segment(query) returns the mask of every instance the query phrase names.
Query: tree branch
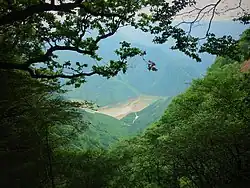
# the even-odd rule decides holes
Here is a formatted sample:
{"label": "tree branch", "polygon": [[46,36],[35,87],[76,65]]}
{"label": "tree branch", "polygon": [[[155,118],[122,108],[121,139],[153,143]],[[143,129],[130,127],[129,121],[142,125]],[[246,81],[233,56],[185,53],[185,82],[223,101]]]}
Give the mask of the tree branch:
{"label": "tree branch", "polygon": [[0,69],[4,69],[9,70],[13,69],[20,70],[27,70],[28,66],[28,65],[23,64],[11,63],[0,62]]}
{"label": "tree branch", "polygon": [[61,46],[58,45],[54,46],[48,49],[47,52],[43,55],[41,55],[35,58],[31,59],[30,59],[23,64],[30,66],[28,65],[30,65],[34,63],[44,62],[49,61],[51,56],[53,56],[53,52],[58,51],[64,51],[69,50],[67,51],[72,51],[80,53],[89,55],[93,55],[93,52],[91,51],[86,50],[82,50],[76,47],[68,46]]}
{"label": "tree branch", "polygon": [[104,39],[105,39],[115,34],[117,30],[118,30],[120,25],[120,20],[117,24],[116,28],[114,29],[110,32],[103,35],[97,37],[95,41],[97,43]]}
{"label": "tree branch", "polygon": [[242,7],[242,0],[239,0],[239,2],[237,6],[235,7],[230,8],[225,10],[226,11],[220,12],[215,12],[218,14],[224,14],[224,13],[238,9],[243,9],[241,10],[245,11]]}
{"label": "tree branch", "polygon": [[64,74],[59,74],[51,75],[41,74],[31,68],[27,65],[26,64],[22,64],[6,63],[0,62],[0,69],[9,70],[22,70],[28,72],[32,78],[44,78],[48,79],[63,78],[75,78],[85,76],[91,76],[95,74],[97,74],[98,73],[94,71],[87,73],[81,73],[68,75]]}
{"label": "tree branch", "polygon": [[117,30],[118,29],[114,30],[108,33],[97,37],[95,41],[97,43],[102,40],[107,38],[113,35],[114,35]]}
{"label": "tree branch", "polygon": [[[183,24],[190,24],[190,26],[191,28],[196,21],[197,23],[197,21],[199,18],[202,12],[209,7],[213,6],[212,7],[212,8],[205,12],[202,17],[204,17],[204,15],[210,12],[216,4],[209,4],[207,5],[202,8],[196,8],[191,11],[180,14],[177,16],[188,14],[194,12],[192,11],[197,11],[198,9],[198,11],[197,15],[196,15],[194,20],[190,21],[183,21],[179,23],[176,25],[174,26],[177,27]],[[183,17],[182,18],[183,20]]]}
{"label": "tree branch", "polygon": [[0,26],[6,25],[7,24],[11,24],[14,22],[24,20],[29,17],[35,15],[33,14],[38,14],[47,11],[56,11],[71,12],[71,10],[72,10],[79,7],[79,8],[83,8],[86,12],[94,16],[113,17],[123,17],[122,15],[115,13],[106,12],[102,11],[103,12],[97,12],[93,11],[89,8],[85,6],[85,5],[81,3],[83,1],[77,1],[74,3],[67,3],[58,5],[52,4],[47,3],[41,4],[32,5],[23,10],[15,10],[1,17],[0,18]]}
{"label": "tree branch", "polygon": [[68,11],[77,7],[78,5],[73,3],[69,3],[61,5],[54,5],[46,3],[42,4],[40,4],[32,5],[23,10],[19,10],[13,11],[5,15],[0,18],[0,25],[2,26],[7,24],[11,24],[16,21],[19,21],[24,20],[29,17],[37,13],[41,13],[47,11]]}
{"label": "tree branch", "polygon": [[[215,14],[219,14],[216,11],[216,9],[221,2],[223,0],[219,0],[215,3],[212,3],[205,6],[201,8],[198,8],[194,6],[194,9],[188,12],[185,12],[177,16],[181,16],[189,14],[195,11],[198,11],[197,15],[195,17],[192,21],[183,21],[174,26],[177,27],[183,24],[187,24],[191,25],[189,27],[188,35],[190,35],[193,27],[195,23],[199,22],[204,18],[206,14],[209,14],[212,10],[211,18],[210,16],[208,27],[206,32],[205,37],[200,38],[200,40],[202,40],[206,38],[209,33],[210,29],[211,29],[211,25],[214,18]],[[207,8],[211,7],[210,9],[204,12],[203,11],[207,9]],[[240,0],[239,5],[240,7],[242,0]],[[230,9],[227,10],[230,11]],[[203,14],[202,16],[200,15]]]}
{"label": "tree branch", "polygon": [[63,78],[69,78],[67,79],[81,77],[89,76],[93,76],[91,75],[97,74],[97,73],[93,71],[94,72],[84,73],[72,74],[70,75],[62,74],[48,75],[44,74],[34,73],[34,72],[33,70],[31,74],[30,70],[27,70],[30,74],[32,78],[44,78],[48,79]]}
{"label": "tree branch", "polygon": [[216,8],[221,1],[222,0],[219,0],[216,4],[213,10],[212,15],[209,21],[209,25],[206,33],[206,37],[208,35],[211,27],[212,21],[215,15],[216,9]]}
{"label": "tree branch", "polygon": [[211,17],[209,21],[209,23],[206,33],[206,35],[202,38],[199,40],[205,39],[209,34],[209,32],[211,28],[212,22],[214,18],[216,10],[217,7],[222,0],[218,0],[213,9]]}
{"label": "tree branch", "polygon": [[[53,52],[58,51],[63,51],[65,50],[77,52],[82,54],[93,55],[94,52],[89,50],[83,50],[79,48],[71,46],[63,46],[57,45],[51,47],[47,50],[45,54],[36,57],[28,60],[22,64],[6,63],[0,62],[0,69],[4,69],[9,70],[13,69],[16,70],[22,70],[28,72],[32,78],[44,78],[48,79],[63,78],[73,78],[85,76],[91,76],[98,73],[94,71],[87,73],[68,74],[70,75],[64,74],[59,74],[51,75],[41,74],[31,68],[30,65],[34,64],[35,63],[39,63],[48,61],[52,60],[50,59],[53,55]],[[117,31],[119,27],[119,23],[118,23],[116,28],[114,29],[110,32],[103,35],[97,37],[95,41],[95,43],[97,43],[104,39],[105,39],[113,35]]]}

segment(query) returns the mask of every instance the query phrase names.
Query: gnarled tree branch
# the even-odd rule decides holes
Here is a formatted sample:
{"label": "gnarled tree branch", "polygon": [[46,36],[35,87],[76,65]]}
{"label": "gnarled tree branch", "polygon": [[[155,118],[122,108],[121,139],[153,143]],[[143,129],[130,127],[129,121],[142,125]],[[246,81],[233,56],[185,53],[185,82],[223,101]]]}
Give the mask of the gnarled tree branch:
{"label": "gnarled tree branch", "polygon": [[[214,20],[216,14],[217,15],[221,15],[227,12],[232,11],[237,9],[241,9],[244,13],[245,10],[242,7],[242,0],[238,0],[238,4],[234,7],[228,8],[222,11],[218,11],[216,10],[219,5],[223,3],[222,0],[217,0],[216,2],[208,4],[200,8],[199,8],[194,5],[193,4],[193,9],[189,11],[181,13],[176,15],[176,18],[182,16],[183,21],[174,26],[176,26],[177,27],[183,24],[189,24],[189,31],[186,33],[190,34],[195,23],[199,23],[205,16],[209,16],[208,23],[208,27],[206,33],[204,37],[200,38],[200,40],[202,40],[206,38],[211,28],[212,21]],[[184,16],[186,17],[190,16],[195,18],[190,21],[185,21],[183,18]],[[205,9],[210,8],[207,10]]]}
{"label": "gnarled tree branch", "polygon": [[48,49],[46,53],[43,55],[38,56],[38,57],[31,59],[30,59],[23,64],[30,65],[34,63],[44,62],[49,61],[51,56],[53,56],[53,52],[58,51],[72,51],[84,54],[92,55],[93,53],[92,51],[84,50],[80,49],[76,47],[68,46],[60,46],[58,45],[54,46]]}
{"label": "gnarled tree branch", "polygon": [[77,8],[81,8],[85,10],[88,13],[94,16],[113,17],[124,17],[121,15],[116,13],[106,12],[104,11],[100,12],[96,12],[92,10],[83,4],[82,1],[76,1],[73,3],[66,3],[58,5],[46,3],[42,4],[38,4],[32,5],[23,10],[14,10],[1,17],[0,18],[0,26],[6,25],[7,24],[11,24],[14,22],[24,20],[29,17],[35,15],[33,14],[37,14],[48,11],[55,11],[70,12],[74,9]]}
{"label": "gnarled tree branch", "polygon": [[32,78],[45,78],[49,79],[62,78],[74,78],[86,76],[91,76],[95,74],[97,74],[98,73],[94,71],[87,73],[81,73],[68,75],[64,74],[57,74],[51,75],[41,74],[31,68],[27,65],[23,64],[12,63],[8,63],[0,62],[0,69],[15,70],[22,70],[28,72]]}
{"label": "gnarled tree branch", "polygon": [[68,75],[64,74],[58,74],[52,75],[40,74],[33,71],[32,72],[32,73],[30,72],[31,70],[27,70],[30,74],[32,78],[43,78],[48,79],[63,78],[69,78],[67,79],[82,77],[89,76],[93,76],[91,75],[98,74],[94,71],[87,73],[81,73]]}

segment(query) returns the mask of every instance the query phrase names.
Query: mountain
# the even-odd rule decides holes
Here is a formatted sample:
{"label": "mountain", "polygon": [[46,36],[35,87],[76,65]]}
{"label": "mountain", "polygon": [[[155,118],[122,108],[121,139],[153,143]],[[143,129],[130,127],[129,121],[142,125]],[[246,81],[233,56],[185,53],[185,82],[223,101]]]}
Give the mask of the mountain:
{"label": "mountain", "polygon": [[136,135],[140,133],[148,127],[154,122],[160,119],[168,105],[171,101],[172,97],[166,97],[157,100],[139,112],[131,113],[126,116],[120,120],[108,115],[94,111],[88,110],[81,110],[85,122],[89,122],[87,129],[83,132],[79,134],[77,138],[75,138],[72,144],[72,147],[77,149],[96,148],[107,148],[111,145],[122,139],[130,137]]}
{"label": "mountain", "polygon": [[[87,83],[76,89],[71,86],[66,88],[72,90],[65,96],[68,98],[82,100],[90,100],[101,106],[102,112],[107,114],[85,112],[86,118],[91,124],[89,128],[85,133],[81,135],[78,144],[81,147],[92,147],[96,146],[107,147],[111,144],[124,137],[137,134],[141,132],[151,124],[159,119],[164,112],[172,98],[185,90],[189,87],[189,83],[194,79],[204,76],[207,68],[211,65],[216,57],[206,54],[202,54],[202,63],[198,63],[178,51],[173,51],[169,49],[171,44],[155,45],[151,44],[152,36],[130,28],[126,28],[121,30],[115,35],[100,43],[100,47],[98,52],[103,58],[103,62],[98,62],[99,65],[111,59],[118,59],[113,52],[119,46],[119,42],[125,40],[132,43],[132,46],[138,47],[147,51],[146,60],[151,60],[155,62],[158,69],[157,73],[147,71],[147,64],[139,57],[134,58],[129,61],[128,69],[126,74],[118,74],[116,77],[109,79],[97,76],[92,76],[87,79]],[[212,23],[211,31],[220,36],[226,35],[225,31],[229,30],[233,37],[238,38],[240,33],[244,30],[246,26],[227,21],[222,22],[218,21]],[[154,96],[160,99],[156,101],[152,101],[147,105],[143,106],[142,111],[126,111],[126,115],[114,116],[120,113],[126,108],[126,109],[132,105],[122,105],[143,96]],[[88,63],[90,66],[97,63],[88,57],[73,53],[64,52],[60,54],[61,60],[68,58],[81,62]],[[201,37],[206,31],[208,23],[201,23],[202,27],[194,27],[193,34]],[[90,67],[85,70],[89,71]]]}
{"label": "mountain", "polygon": [[172,97],[164,97],[166,98],[159,99],[150,105],[139,112],[135,113],[131,113],[125,117],[121,119],[124,122],[128,124],[128,131],[129,135],[135,135],[140,133],[150,126],[152,123],[158,121],[164,113],[167,107],[170,103],[172,99]]}
{"label": "mountain", "polygon": [[[98,76],[94,76],[87,78],[87,82],[81,88],[75,89],[72,87],[67,87],[72,91],[67,94],[67,98],[73,98],[83,100],[90,100],[95,102],[102,106],[113,104],[143,95],[168,96],[175,96],[184,91],[188,87],[190,82],[195,78],[202,77],[205,73],[207,68],[211,65],[215,58],[216,57],[205,54],[201,54],[202,62],[198,63],[194,60],[177,51],[174,51],[169,49],[173,41],[162,45],[156,45],[151,42],[153,37],[148,34],[128,27],[125,27],[113,36],[103,41],[101,41],[98,52],[103,58],[102,62],[96,62],[87,56],[83,56],[79,54],[67,52],[60,53],[61,60],[68,58],[78,62],[88,63],[90,66],[85,70],[88,71],[93,64],[101,64],[113,59],[117,59],[117,57],[113,51],[119,47],[119,42],[125,40],[132,43],[132,46],[138,47],[147,51],[146,60],[151,60],[155,62],[158,69],[157,72],[148,72],[146,63],[141,57],[135,57],[129,61],[128,70],[126,74],[119,74],[118,76],[108,80]],[[220,36],[226,35],[225,31],[229,30],[233,37],[238,38],[240,34],[247,26],[230,21],[213,21],[210,31]],[[201,26],[195,25],[191,33],[196,36],[202,36],[205,34],[208,27],[208,22],[200,22]],[[188,25],[183,25],[183,28],[188,29]]]}
{"label": "mountain", "polygon": [[[86,110],[80,109],[83,116],[85,122],[89,123],[87,127],[83,132],[79,133],[72,143],[72,147],[77,149],[96,148],[107,148],[121,139],[127,138],[138,134],[144,130],[154,122],[160,119],[171,100],[171,97],[155,97],[145,96],[136,100],[132,100],[131,103],[136,103],[135,106],[141,106],[143,102],[144,104],[149,103],[143,110],[128,114],[128,115],[122,118],[118,119],[108,115],[103,112],[94,111],[85,109]],[[114,109],[117,107],[111,106],[110,109],[112,108]]]}
{"label": "mountain", "polygon": [[71,90],[67,95],[69,98],[81,100],[87,100],[92,101],[96,103],[100,106],[105,106],[110,104],[114,104],[119,102],[129,100],[127,99],[137,97],[141,95],[140,91],[124,81],[119,79],[120,78],[112,78],[109,80],[103,78],[95,75],[96,76],[91,77],[88,82],[84,84],[81,88],[71,88]]}
{"label": "mountain", "polygon": [[[75,89],[70,87],[71,91],[67,95],[68,98],[73,98],[83,100],[90,100],[96,102],[98,105],[103,106],[119,102],[128,100],[128,99],[142,95],[167,96],[174,96],[184,91],[188,87],[188,83],[192,81],[192,79],[200,77],[205,73],[206,68],[201,63],[197,63],[193,60],[177,52],[166,52],[162,49],[156,46],[154,47],[149,47],[137,44],[137,47],[147,50],[147,54],[146,58],[155,62],[158,69],[158,72],[149,72],[147,69],[147,64],[139,57],[132,59],[129,64],[128,70],[126,74],[120,74],[116,77],[108,79],[97,76],[89,77],[84,85],[80,88]],[[113,46],[114,41],[106,44],[105,45],[102,52],[104,59],[110,59],[115,58],[107,51],[109,50],[108,46]],[[212,62],[211,57],[204,57],[204,63]]]}
{"label": "mountain", "polygon": [[[171,100],[171,97],[142,96],[132,99],[126,103],[119,103],[115,105],[111,105],[104,108],[99,109],[95,111],[87,109],[80,109],[83,116],[85,122],[89,123],[86,130],[82,133],[80,133],[74,142],[73,147],[78,148],[98,148],[96,147],[106,148],[121,139],[128,137],[133,136],[139,133],[146,128],[151,124],[159,119],[165,110],[167,106]],[[125,115],[115,114],[115,112],[119,113],[121,111],[126,111]],[[138,115],[138,119],[134,120],[135,118],[135,114]]]}

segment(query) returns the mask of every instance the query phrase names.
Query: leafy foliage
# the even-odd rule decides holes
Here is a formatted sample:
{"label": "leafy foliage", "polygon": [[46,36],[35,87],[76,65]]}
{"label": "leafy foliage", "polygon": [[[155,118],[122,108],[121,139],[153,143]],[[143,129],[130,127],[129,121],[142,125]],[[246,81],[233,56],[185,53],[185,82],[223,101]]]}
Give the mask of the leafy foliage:
{"label": "leafy foliage", "polygon": [[129,136],[128,129],[128,124],[121,121],[110,116],[92,111],[92,112],[81,110],[80,112],[84,118],[85,121],[90,123],[89,124],[85,131],[80,133],[76,136],[70,141],[71,143],[72,149],[79,150],[99,148],[104,148],[106,149],[113,144],[124,138]]}
{"label": "leafy foliage", "polygon": [[[42,1],[38,0],[28,1],[13,1],[4,1],[0,3],[0,30],[1,36],[0,47],[6,49],[2,51],[12,50],[8,57],[1,54],[0,69],[16,69],[28,72],[34,78],[51,79],[56,82],[60,78],[69,79],[66,84],[70,85],[73,84],[78,87],[85,82],[85,78],[96,74],[109,78],[115,76],[121,71],[126,72],[129,59],[136,56],[143,56],[147,53],[136,47],[132,47],[130,43],[126,41],[121,41],[120,48],[115,50],[118,59],[113,59],[103,62],[101,66],[93,65],[88,68],[88,62],[74,62],[70,59],[65,59],[63,63],[59,61],[56,52],[61,51],[70,51],[90,57],[97,62],[101,62],[103,58],[98,54],[99,44],[102,41],[114,35],[118,30],[126,26],[130,26],[152,34],[154,38],[153,42],[160,44],[167,42],[170,39],[174,39],[175,43],[171,48],[175,50],[179,50],[197,61],[201,61],[198,52],[208,52],[217,55],[229,56],[233,57],[231,52],[236,52],[235,41],[229,36],[225,36],[219,39],[207,31],[206,38],[208,39],[204,46],[199,46],[200,39],[191,35],[180,27],[173,25],[173,21],[180,11],[187,7],[195,5],[196,1],[184,0],[173,0],[170,4],[167,0],[162,1],[156,0],[99,0],[93,1],[76,0]],[[247,25],[249,16],[247,14],[238,19]],[[18,62],[12,61],[15,56],[21,57]],[[219,0],[214,6],[214,10],[220,2]],[[226,48],[223,52],[221,47]]]}
{"label": "leafy foliage", "polygon": [[[117,157],[121,162],[123,171],[117,171],[118,175],[110,181],[113,186],[140,187],[140,185],[158,187],[165,187],[165,185],[172,187],[245,187],[249,182],[249,166],[247,165],[249,160],[249,109],[247,99],[249,95],[249,74],[244,74],[240,72],[240,65],[235,63],[227,65],[220,65],[219,59],[212,68],[208,72],[207,76],[203,79],[196,80],[188,90],[183,94],[175,98],[169,106],[161,120],[154,125],[151,129],[147,130],[143,136],[130,141],[123,146],[124,152],[118,148],[114,150],[119,153],[128,156],[126,162],[124,163],[125,156],[121,158]],[[123,180],[119,179],[125,176],[127,178]],[[127,151],[124,147],[128,147]]]}
{"label": "leafy foliage", "polygon": [[[146,20],[145,14],[138,15],[138,21],[135,18],[136,13],[141,9],[149,5],[153,5],[159,7],[163,6],[171,11],[169,19],[178,11],[188,5],[188,1],[175,1],[172,6],[164,2],[146,1],[108,1],[100,0],[92,2],[80,0],[81,1],[61,1],[57,2],[53,1],[50,2],[34,0],[36,1],[17,1],[1,2],[1,9],[0,26],[1,34],[1,47],[6,45],[12,49],[13,53],[18,54],[22,57],[20,64],[9,61],[9,59],[1,60],[1,68],[10,69],[17,69],[29,72],[32,77],[37,78],[55,79],[60,78],[72,78],[67,84],[73,84],[77,87],[85,81],[85,76],[90,76],[94,74],[98,74],[108,78],[114,76],[120,71],[126,72],[127,59],[139,55],[145,55],[145,53],[137,48],[131,47],[129,42],[121,42],[121,48],[115,51],[120,60],[110,60],[106,65],[100,66],[92,66],[91,72],[85,73],[86,63],[74,62],[74,65],[68,60],[63,64],[57,61],[54,52],[67,50],[86,55],[97,61],[103,60],[97,53],[99,42],[115,34],[119,28],[127,25],[142,26],[151,22]],[[37,66],[37,62],[44,66]],[[87,35],[90,30],[92,35]],[[15,38],[11,38],[14,34]]]}
{"label": "leafy foliage", "polygon": [[[73,105],[67,101],[64,102],[57,93],[57,88],[53,86],[45,85],[35,80],[30,79],[28,76],[18,72],[1,71],[0,77],[2,90],[0,97],[0,109],[1,137],[0,142],[1,152],[0,156],[1,162],[1,187],[45,187],[50,185],[53,178],[53,173],[51,170],[52,163],[54,163],[53,151],[60,146],[67,146],[67,139],[74,135],[75,131],[85,128],[85,124],[81,119],[81,115],[75,110],[74,103]],[[78,124],[73,124],[71,120],[79,117]]]}

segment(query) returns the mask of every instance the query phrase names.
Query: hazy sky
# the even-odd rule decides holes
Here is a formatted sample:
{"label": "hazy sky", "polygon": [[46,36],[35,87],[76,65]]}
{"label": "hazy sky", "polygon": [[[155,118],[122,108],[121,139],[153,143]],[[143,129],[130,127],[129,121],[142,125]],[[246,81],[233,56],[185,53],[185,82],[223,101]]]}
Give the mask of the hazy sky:
{"label": "hazy sky", "polygon": [[[227,19],[225,20],[233,19],[231,18],[237,16],[238,13],[242,13],[243,10],[241,9],[242,7],[245,11],[249,12],[250,4],[250,0],[221,0],[216,9],[216,12],[219,13],[215,15],[214,19],[219,20],[223,19],[223,20]],[[197,4],[194,6],[197,8],[202,8],[210,4],[215,4],[220,0],[197,0]],[[187,12],[194,9],[194,7],[190,7],[181,12]],[[212,8],[212,6],[208,6],[203,12],[204,13],[210,9]],[[197,15],[197,12],[199,11],[196,11],[191,14],[196,15]],[[209,19],[210,15],[212,15],[205,14],[208,15],[206,18]],[[212,11],[211,12],[212,14]]]}
{"label": "hazy sky", "polygon": [[[250,9],[250,0],[221,0],[216,9],[217,14],[215,15],[213,20],[216,21],[229,21],[239,13],[242,13],[242,7],[246,12],[250,12],[249,7]],[[140,41],[141,44],[149,46],[154,45],[152,42],[152,38],[153,38],[150,34],[144,33],[140,31],[132,29],[129,27],[125,28],[121,28],[123,29],[119,30],[118,35],[120,35],[132,41]],[[191,7],[187,8],[180,13],[188,12],[193,9],[196,8],[200,9],[210,4],[214,4],[219,1],[217,0],[197,0],[197,5],[196,3],[195,7]],[[244,30],[241,25],[234,23],[236,24],[229,24],[234,28],[227,27],[222,29],[224,35],[225,34],[230,34],[229,30],[234,30],[232,33],[233,35],[237,35],[239,34]],[[176,22],[177,23],[184,20],[185,21],[190,21],[190,19],[194,20],[194,17],[189,18],[190,14],[192,16],[196,16],[198,11],[197,9],[197,11],[177,17]],[[207,26],[203,27],[196,28],[196,32],[202,33],[202,32],[206,33],[206,27]],[[204,14],[207,16],[204,16],[202,20],[208,23],[207,21],[211,18],[211,14]],[[213,7],[209,6],[202,12],[201,16],[207,11]],[[215,30],[221,29],[219,28],[219,24],[215,25],[217,26],[214,26]],[[149,12],[145,10],[144,10],[143,12]],[[241,8],[239,8],[239,5],[241,5]],[[213,23],[212,26],[214,25]]]}
{"label": "hazy sky", "polygon": [[[130,27],[122,27],[124,28],[120,29],[114,37],[118,37],[123,39],[121,40],[128,40],[128,41],[146,46],[155,46],[157,45],[152,42],[153,36],[148,33],[145,33],[139,30],[136,30]],[[231,35],[234,37],[239,37],[239,35],[249,26],[241,24],[237,22],[228,21],[222,20],[224,21],[216,21],[212,22],[211,30],[209,30],[219,36],[227,35]],[[192,34],[196,36],[203,37],[206,33],[208,26],[208,21],[200,26],[194,28]],[[171,41],[167,42],[168,46],[171,45]],[[184,26],[188,27],[188,24]]]}
{"label": "hazy sky", "polygon": [[[220,1],[217,7],[216,8],[216,13],[214,17],[215,20],[226,20],[233,19],[231,18],[237,16],[238,13],[242,13],[243,10],[240,8],[242,8],[247,12],[249,12],[250,4],[250,0],[196,0],[196,5],[192,7],[188,7],[179,13],[181,13],[188,12],[196,8],[201,9],[206,6],[210,4],[215,4],[219,1]],[[200,10],[196,10],[196,11],[177,17],[176,20],[183,20],[181,19],[188,20],[189,18],[189,16],[196,16],[199,11]],[[205,14],[204,19],[210,19],[212,12],[212,6],[209,6],[200,14],[202,17],[204,12]],[[145,12],[149,12],[147,8],[146,8],[141,11]],[[169,0],[170,3],[173,0]],[[211,13],[206,13],[206,12],[210,12]]]}

